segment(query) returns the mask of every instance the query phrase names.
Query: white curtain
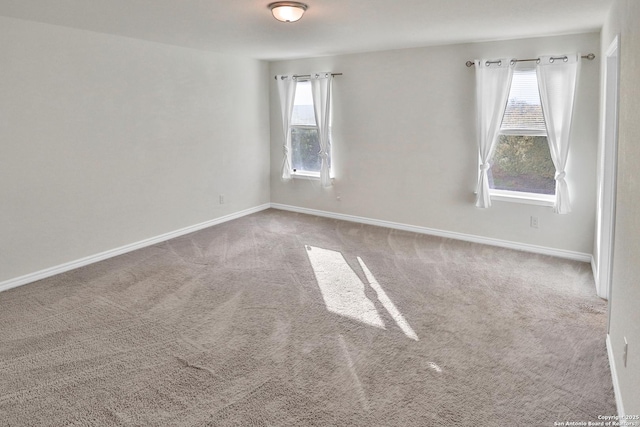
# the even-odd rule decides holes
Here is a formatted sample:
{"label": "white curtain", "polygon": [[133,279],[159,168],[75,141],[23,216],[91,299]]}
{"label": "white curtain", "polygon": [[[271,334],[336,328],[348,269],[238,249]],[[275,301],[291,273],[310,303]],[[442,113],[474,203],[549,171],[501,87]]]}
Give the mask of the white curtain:
{"label": "white curtain", "polygon": [[310,76],[311,88],[313,100],[316,123],[318,128],[319,143],[320,147],[319,156],[321,160],[320,179],[321,186],[326,187],[331,186],[331,182],[329,162],[330,144],[331,99],[332,85],[333,77],[331,73],[324,72],[320,73],[312,73]]}
{"label": "white curtain", "polygon": [[537,67],[537,75],[543,113],[547,129],[547,133],[551,156],[556,170],[555,178],[556,182],[556,197],[554,205],[554,213],[565,214],[571,212],[568,186],[565,178],[566,174],[565,170],[568,156],[571,127],[577,80],[580,63],[579,54],[573,54],[562,57],[541,57]]}
{"label": "white curtain", "polygon": [[276,77],[281,109],[283,133],[284,137],[283,150],[282,180],[291,180],[291,170],[292,170],[290,157],[291,147],[291,140],[290,123],[293,111],[296,87],[297,80],[292,76],[278,75]]}
{"label": "white curtain", "polygon": [[489,163],[494,153],[502,120],[508,99],[514,65],[509,59],[493,60],[475,60],[476,76],[477,139],[479,156],[479,176],[477,186],[477,193],[476,206],[480,208],[487,208],[491,206],[488,177]]}

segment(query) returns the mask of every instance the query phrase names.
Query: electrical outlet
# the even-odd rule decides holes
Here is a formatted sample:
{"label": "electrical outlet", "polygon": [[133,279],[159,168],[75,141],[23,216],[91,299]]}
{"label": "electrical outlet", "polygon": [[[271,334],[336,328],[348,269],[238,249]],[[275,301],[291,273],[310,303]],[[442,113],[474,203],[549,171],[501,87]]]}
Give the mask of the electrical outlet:
{"label": "electrical outlet", "polygon": [[539,226],[538,219],[539,218],[535,216],[531,216],[530,219],[530,227],[534,228],[538,228]]}
{"label": "electrical outlet", "polygon": [[221,194],[219,196],[219,204],[224,204],[225,202],[225,196]]}
{"label": "electrical outlet", "polygon": [[624,337],[624,343],[623,360],[623,364],[626,369],[627,364],[628,348],[628,343],[626,337]]}

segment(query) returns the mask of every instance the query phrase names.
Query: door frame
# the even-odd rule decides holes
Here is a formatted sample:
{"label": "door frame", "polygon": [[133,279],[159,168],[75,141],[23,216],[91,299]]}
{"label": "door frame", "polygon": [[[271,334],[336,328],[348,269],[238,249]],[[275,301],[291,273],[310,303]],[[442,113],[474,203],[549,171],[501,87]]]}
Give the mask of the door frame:
{"label": "door frame", "polygon": [[610,300],[614,253],[616,203],[617,169],[619,95],[620,65],[620,36],[616,35],[606,52],[604,57],[603,92],[603,108],[602,142],[600,150],[600,158],[598,174],[598,203],[596,239],[597,275],[596,279],[598,296]]}

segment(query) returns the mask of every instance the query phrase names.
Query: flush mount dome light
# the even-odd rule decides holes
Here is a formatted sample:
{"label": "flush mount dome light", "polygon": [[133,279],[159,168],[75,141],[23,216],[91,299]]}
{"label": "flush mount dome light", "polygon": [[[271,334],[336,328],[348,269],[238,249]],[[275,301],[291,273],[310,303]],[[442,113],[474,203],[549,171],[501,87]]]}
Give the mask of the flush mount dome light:
{"label": "flush mount dome light", "polygon": [[297,21],[301,19],[308,6],[302,3],[290,1],[278,1],[280,2],[275,2],[268,5],[275,19],[282,22],[293,22]]}

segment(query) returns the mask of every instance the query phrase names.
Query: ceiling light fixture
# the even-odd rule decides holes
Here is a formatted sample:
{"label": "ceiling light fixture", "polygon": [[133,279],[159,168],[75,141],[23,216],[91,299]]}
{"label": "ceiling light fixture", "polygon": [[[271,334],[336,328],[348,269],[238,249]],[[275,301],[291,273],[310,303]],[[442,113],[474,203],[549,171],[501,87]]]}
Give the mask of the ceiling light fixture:
{"label": "ceiling light fixture", "polygon": [[268,5],[275,19],[282,22],[288,22],[288,23],[297,21],[302,18],[303,14],[307,10],[308,6],[305,4],[299,2],[287,1],[278,1],[280,2],[275,2]]}

